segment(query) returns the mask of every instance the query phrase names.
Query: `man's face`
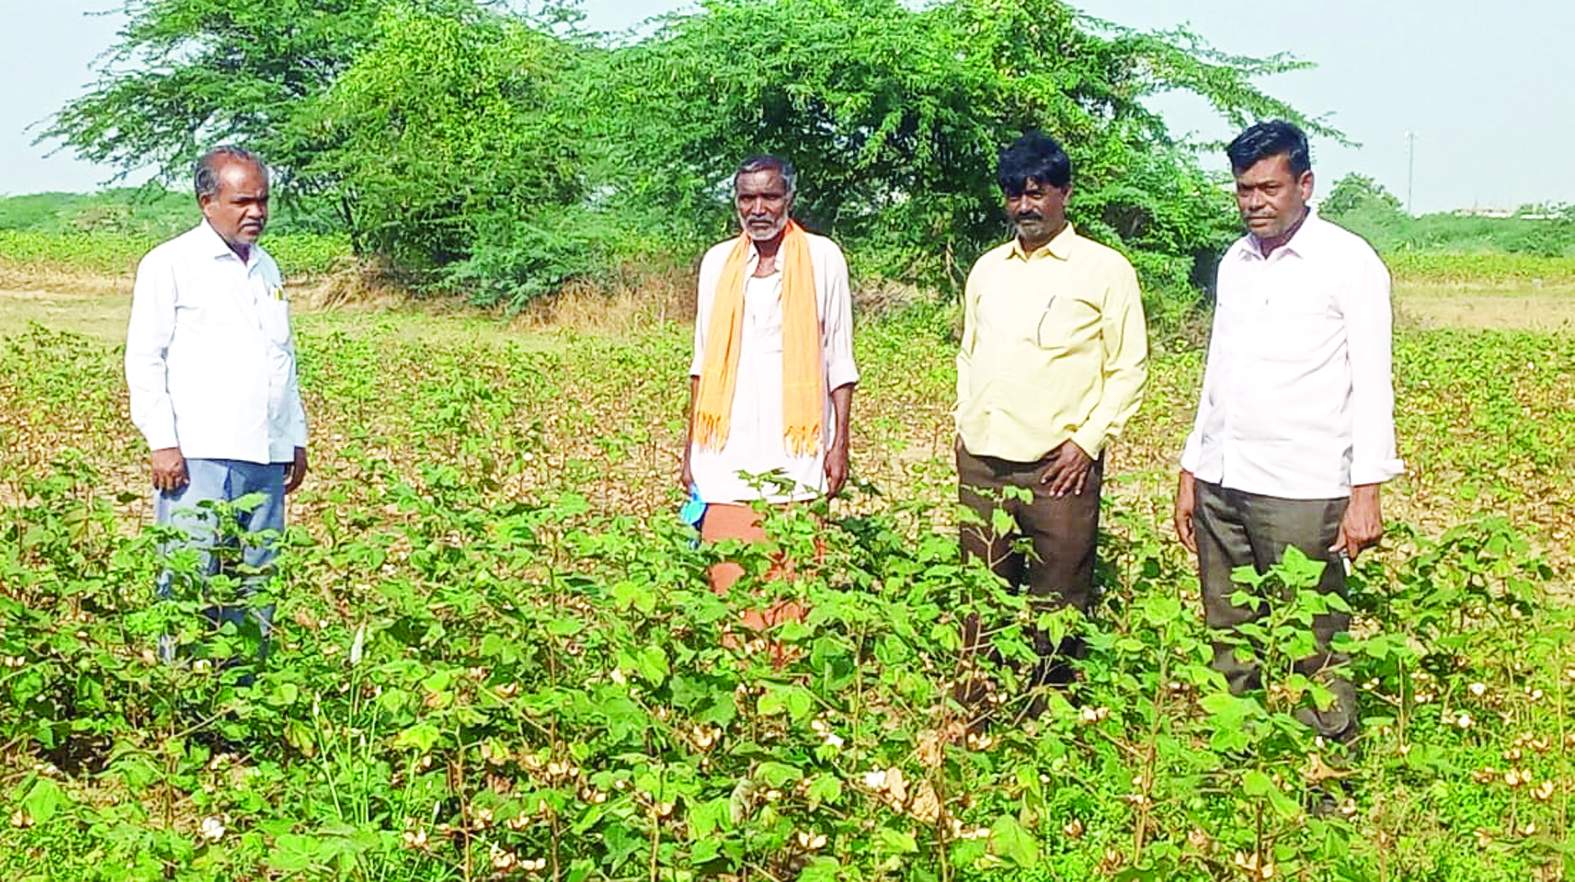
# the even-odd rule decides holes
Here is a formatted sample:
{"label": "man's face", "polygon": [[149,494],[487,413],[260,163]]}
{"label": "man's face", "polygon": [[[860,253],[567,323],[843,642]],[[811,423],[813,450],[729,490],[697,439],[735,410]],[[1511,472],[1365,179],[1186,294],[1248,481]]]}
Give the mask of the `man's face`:
{"label": "man's face", "polygon": [[244,160],[230,158],[223,160],[218,170],[219,187],[217,192],[200,200],[202,211],[211,227],[229,244],[250,246],[258,240],[267,224],[269,192],[267,176],[257,164]]}
{"label": "man's face", "polygon": [[751,239],[758,241],[769,240],[782,232],[788,222],[793,200],[782,175],[773,169],[738,174],[735,184],[735,198],[737,211],[744,230]]}
{"label": "man's face", "polygon": [[1070,186],[1056,187],[1035,178],[1029,178],[1022,192],[1017,194],[1006,193],[1006,210],[1020,238],[1036,247],[1047,242],[1059,231],[1066,221],[1066,202],[1070,193]]}
{"label": "man's face", "polygon": [[1241,217],[1251,233],[1261,239],[1272,239],[1282,235],[1301,219],[1313,190],[1313,175],[1310,169],[1299,176],[1292,172],[1289,155],[1282,154],[1263,158],[1247,169],[1235,172],[1236,196]]}

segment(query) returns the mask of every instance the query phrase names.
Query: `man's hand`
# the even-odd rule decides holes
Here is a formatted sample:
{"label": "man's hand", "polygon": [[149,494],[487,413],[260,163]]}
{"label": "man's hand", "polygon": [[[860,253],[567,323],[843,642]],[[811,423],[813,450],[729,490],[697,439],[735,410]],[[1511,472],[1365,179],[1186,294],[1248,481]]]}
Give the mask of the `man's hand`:
{"label": "man's hand", "polygon": [[306,450],[302,447],[295,447],[293,462],[285,466],[285,480],[284,493],[290,494],[300,487],[306,476],[308,469]]}
{"label": "man's hand", "polygon": [[154,450],[151,456],[153,485],[158,490],[166,492],[175,492],[189,484],[189,477],[184,458],[177,446]]}
{"label": "man's hand", "polygon": [[1047,486],[1047,491],[1051,496],[1081,495],[1085,486],[1088,474],[1095,461],[1072,441],[1066,440],[1050,454],[1050,464],[1040,476],[1040,483]]}
{"label": "man's hand", "polygon": [[1353,562],[1361,551],[1376,544],[1383,534],[1379,484],[1353,486],[1348,507],[1341,523],[1336,541],[1329,550],[1336,552],[1343,550]]}
{"label": "man's hand", "polygon": [[686,496],[690,493],[694,485],[690,459],[690,454],[691,446],[686,444],[680,471],[680,480],[681,488]]}
{"label": "man's hand", "polygon": [[1174,508],[1174,527],[1181,543],[1190,553],[1197,554],[1197,548],[1194,519],[1196,505],[1195,484],[1195,475],[1182,469],[1178,482]]}
{"label": "man's hand", "polygon": [[827,497],[836,497],[845,484],[848,476],[849,458],[849,452],[847,442],[840,437],[828,451],[825,461],[825,472],[827,479]]}

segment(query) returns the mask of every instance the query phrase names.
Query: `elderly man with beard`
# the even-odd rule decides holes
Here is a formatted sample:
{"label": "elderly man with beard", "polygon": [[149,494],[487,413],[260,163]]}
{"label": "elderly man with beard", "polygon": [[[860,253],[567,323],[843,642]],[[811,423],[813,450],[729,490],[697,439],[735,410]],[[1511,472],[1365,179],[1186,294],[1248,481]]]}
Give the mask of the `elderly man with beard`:
{"label": "elderly man with beard", "polygon": [[[957,464],[960,502],[980,515],[985,526],[964,525],[960,533],[964,557],[982,559],[1014,590],[1025,584],[1036,611],[1070,606],[1085,612],[1090,608],[1105,450],[1138,408],[1146,377],[1146,325],[1135,271],[1118,252],[1080,236],[1065,216],[1072,175],[1071,161],[1055,139],[1030,131],[1001,153],[997,177],[1016,236],[979,258],[966,280],[963,334],[957,361]],[[1064,682],[1071,674],[1064,657],[1079,650],[1075,642],[1061,647],[1036,630],[1034,639],[1041,661],[1031,683]],[[994,535],[988,526],[998,505],[1014,517],[1017,535]],[[967,646],[979,640],[972,627]]]}
{"label": "elderly man with beard", "polygon": [[[701,541],[765,539],[760,517],[751,504],[761,501],[777,505],[836,495],[847,481],[850,408],[858,374],[852,354],[851,304],[846,261],[832,240],[809,233],[791,218],[798,182],[792,163],[774,156],[756,156],[740,164],[733,178],[734,198],[742,234],[709,249],[700,266],[691,379],[691,411],[681,474],[683,487],[704,502]],[[745,616],[745,626],[758,631],[801,613],[797,605],[787,604]],[[744,572],[736,563],[720,563],[710,571],[713,590],[725,594]],[[764,485],[748,477],[771,474]]]}

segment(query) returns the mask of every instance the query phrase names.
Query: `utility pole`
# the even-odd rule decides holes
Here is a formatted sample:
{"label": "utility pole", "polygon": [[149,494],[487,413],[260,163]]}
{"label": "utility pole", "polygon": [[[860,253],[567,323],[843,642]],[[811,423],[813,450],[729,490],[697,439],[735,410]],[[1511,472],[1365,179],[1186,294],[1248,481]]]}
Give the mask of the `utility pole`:
{"label": "utility pole", "polygon": [[1408,179],[1406,205],[1407,214],[1414,216],[1414,204],[1413,200],[1414,188],[1414,159],[1416,136],[1415,131],[1407,131],[1406,136],[1408,148]]}

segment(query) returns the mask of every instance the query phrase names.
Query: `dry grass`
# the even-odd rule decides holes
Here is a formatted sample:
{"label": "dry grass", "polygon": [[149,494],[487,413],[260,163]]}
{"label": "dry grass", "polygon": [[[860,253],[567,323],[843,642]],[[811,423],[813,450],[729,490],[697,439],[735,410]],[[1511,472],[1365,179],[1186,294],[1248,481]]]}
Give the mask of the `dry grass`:
{"label": "dry grass", "polygon": [[1486,288],[1461,285],[1418,285],[1402,283],[1396,286],[1395,297],[1399,320],[1423,328],[1455,328],[1557,332],[1575,329],[1575,286],[1551,287],[1534,286],[1522,288]]}

